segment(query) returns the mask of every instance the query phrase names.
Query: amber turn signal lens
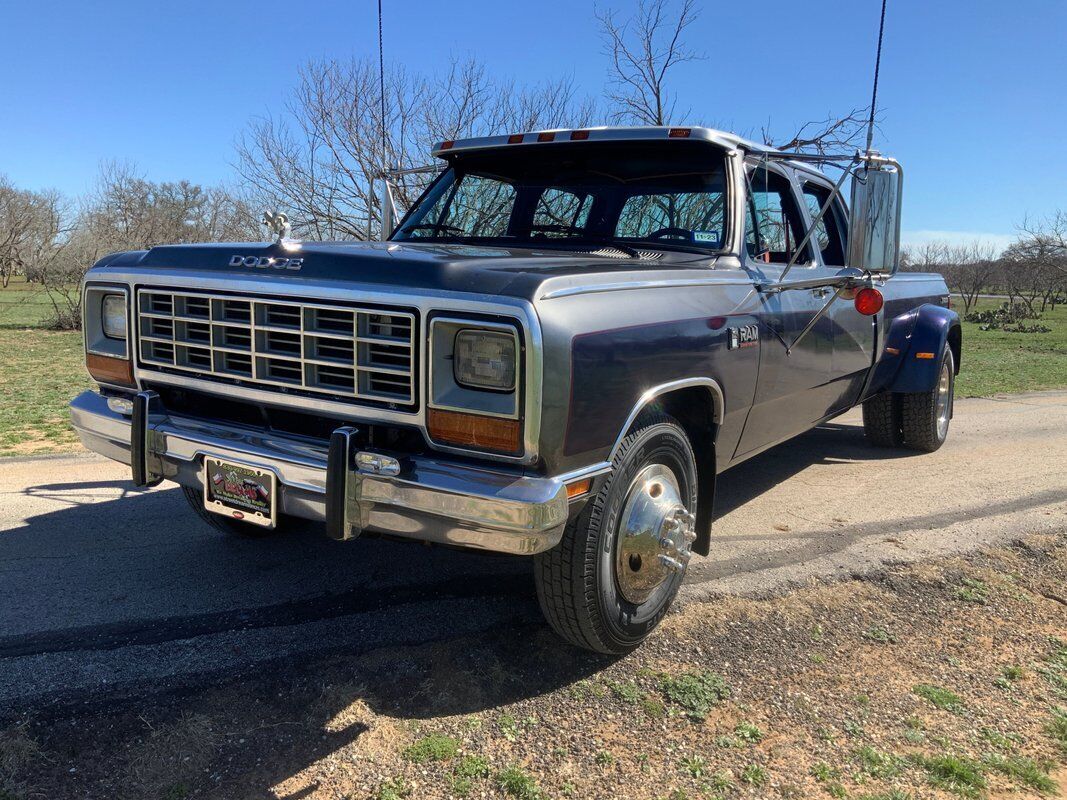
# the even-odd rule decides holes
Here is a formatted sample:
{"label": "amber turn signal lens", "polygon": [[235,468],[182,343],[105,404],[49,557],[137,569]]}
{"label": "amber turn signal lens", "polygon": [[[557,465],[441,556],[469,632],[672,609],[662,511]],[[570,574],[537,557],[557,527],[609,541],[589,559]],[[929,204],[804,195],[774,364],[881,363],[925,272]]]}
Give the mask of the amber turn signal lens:
{"label": "amber turn signal lens", "polygon": [[91,376],[97,381],[103,383],[116,384],[128,386],[134,386],[134,382],[131,362],[126,359],[100,355],[92,353],[86,353],[86,367]]}
{"label": "amber turn signal lens", "polygon": [[439,443],[494,451],[504,453],[517,453],[520,448],[520,425],[518,420],[505,419],[480,415],[429,409],[427,419],[427,425],[430,438]]}
{"label": "amber turn signal lens", "polygon": [[854,303],[856,309],[861,315],[872,316],[876,314],[882,309],[884,301],[881,292],[876,289],[870,287],[866,287],[859,290],[856,294]]}
{"label": "amber turn signal lens", "polygon": [[590,479],[584,479],[568,484],[566,486],[568,499],[572,499],[586,494],[590,491],[592,480]]}

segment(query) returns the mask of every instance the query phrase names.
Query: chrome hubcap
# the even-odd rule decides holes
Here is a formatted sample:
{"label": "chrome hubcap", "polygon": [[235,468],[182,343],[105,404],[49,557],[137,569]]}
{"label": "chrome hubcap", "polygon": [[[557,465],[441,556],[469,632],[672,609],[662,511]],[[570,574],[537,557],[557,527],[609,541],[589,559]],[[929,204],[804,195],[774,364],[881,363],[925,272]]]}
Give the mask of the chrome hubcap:
{"label": "chrome hubcap", "polygon": [[664,465],[655,464],[643,469],[630,485],[620,518],[616,541],[616,576],[620,592],[630,603],[641,604],[673,574],[684,571],[691,557],[690,547],[695,539],[695,517],[685,508],[676,475]]}
{"label": "chrome hubcap", "polygon": [[951,364],[947,358],[943,363],[939,379],[938,390],[936,402],[936,421],[938,438],[942,440],[946,437],[949,425],[951,404]]}

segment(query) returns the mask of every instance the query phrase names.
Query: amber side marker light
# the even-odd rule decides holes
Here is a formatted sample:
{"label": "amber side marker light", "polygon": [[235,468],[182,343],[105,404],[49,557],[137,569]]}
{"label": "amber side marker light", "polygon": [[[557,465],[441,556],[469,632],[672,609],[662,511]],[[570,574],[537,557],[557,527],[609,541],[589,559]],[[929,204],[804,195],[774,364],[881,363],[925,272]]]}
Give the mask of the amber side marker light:
{"label": "amber side marker light", "polygon": [[129,386],[134,386],[131,361],[125,359],[100,355],[93,353],[86,353],[86,367],[93,379],[102,383],[117,384]]}
{"label": "amber side marker light", "polygon": [[590,490],[592,482],[592,479],[584,479],[568,484],[566,486],[568,499],[572,499],[587,494]]}
{"label": "amber side marker light", "polygon": [[457,446],[470,447],[512,454],[520,450],[520,425],[518,420],[505,419],[474,414],[428,409],[427,426],[429,435],[435,442]]}
{"label": "amber side marker light", "polygon": [[854,302],[856,310],[862,315],[871,316],[875,315],[882,309],[884,302],[881,292],[876,289],[870,287],[866,287],[859,290],[856,294]]}
{"label": "amber side marker light", "polygon": [[927,360],[935,358],[935,353],[931,352],[919,352],[915,354],[917,359],[922,359]]}

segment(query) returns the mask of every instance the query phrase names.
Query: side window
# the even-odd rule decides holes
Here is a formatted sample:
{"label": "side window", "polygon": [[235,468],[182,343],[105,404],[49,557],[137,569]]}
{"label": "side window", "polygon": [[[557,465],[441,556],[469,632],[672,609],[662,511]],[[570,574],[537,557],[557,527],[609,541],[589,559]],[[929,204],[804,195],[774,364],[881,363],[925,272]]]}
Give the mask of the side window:
{"label": "side window", "polygon": [[[843,266],[845,262],[844,254],[845,250],[839,205],[836,200],[816,226],[815,239],[820,250],[824,264],[834,266]],[[830,194],[830,190],[807,182],[803,188],[803,194],[811,219],[815,219]]]}
{"label": "side window", "polygon": [[584,232],[592,205],[592,196],[584,194],[580,196],[572,192],[554,188],[547,188],[541,194],[537,202],[531,227],[534,234],[549,237],[572,235]]}
{"label": "side window", "polygon": [[[795,201],[790,183],[786,178],[762,168],[750,172],[748,206],[746,216],[746,248],[750,257],[770,263],[785,264],[789,262],[798,243],[803,239],[805,228]],[[802,263],[807,260],[803,253],[797,260]]]}

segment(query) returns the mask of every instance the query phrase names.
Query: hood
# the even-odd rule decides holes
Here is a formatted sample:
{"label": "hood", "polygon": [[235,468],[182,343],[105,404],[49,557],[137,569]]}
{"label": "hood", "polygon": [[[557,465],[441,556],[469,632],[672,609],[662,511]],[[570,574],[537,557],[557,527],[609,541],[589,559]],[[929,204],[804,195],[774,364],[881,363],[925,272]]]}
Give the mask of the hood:
{"label": "hood", "polygon": [[646,279],[649,271],[708,267],[709,258],[691,253],[657,252],[657,259],[642,260],[560,250],[452,244],[396,242],[358,242],[354,243],[300,243],[298,247],[276,243],[226,243],[159,246],[146,251],[131,251],[104,258],[95,267],[160,269],[247,275],[257,273],[294,282],[294,286],[332,281],[349,281],[358,284],[511,296],[532,300],[546,279],[571,276],[612,275],[619,281],[624,273],[640,272]]}

